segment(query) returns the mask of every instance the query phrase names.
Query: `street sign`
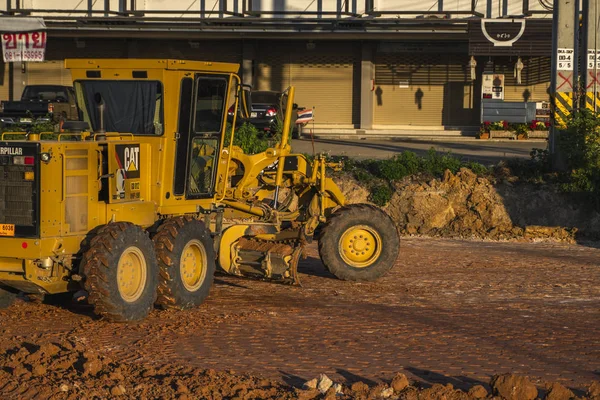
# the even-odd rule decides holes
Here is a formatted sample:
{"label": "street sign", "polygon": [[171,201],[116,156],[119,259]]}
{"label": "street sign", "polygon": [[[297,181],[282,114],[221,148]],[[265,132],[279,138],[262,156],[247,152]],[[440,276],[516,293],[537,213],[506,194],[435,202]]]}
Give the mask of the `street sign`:
{"label": "street sign", "polygon": [[560,71],[572,71],[574,63],[574,50],[571,48],[557,48],[557,69]]}

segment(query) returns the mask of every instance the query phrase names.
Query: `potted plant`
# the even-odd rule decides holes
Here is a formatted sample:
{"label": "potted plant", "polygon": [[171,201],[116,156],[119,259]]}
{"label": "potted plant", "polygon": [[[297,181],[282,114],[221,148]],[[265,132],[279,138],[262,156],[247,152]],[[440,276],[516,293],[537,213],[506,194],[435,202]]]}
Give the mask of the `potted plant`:
{"label": "potted plant", "polygon": [[545,121],[533,120],[529,125],[529,131],[528,133],[529,137],[533,137],[546,138],[548,137],[548,132],[550,127],[550,123]]}
{"label": "potted plant", "polygon": [[490,137],[490,127],[491,123],[489,121],[485,121],[482,125],[481,123],[480,129],[477,136],[478,139],[489,139]]}
{"label": "potted plant", "polygon": [[512,129],[514,132],[514,137],[518,140],[523,140],[528,138],[529,127],[527,124],[521,123],[523,124],[513,124]]}

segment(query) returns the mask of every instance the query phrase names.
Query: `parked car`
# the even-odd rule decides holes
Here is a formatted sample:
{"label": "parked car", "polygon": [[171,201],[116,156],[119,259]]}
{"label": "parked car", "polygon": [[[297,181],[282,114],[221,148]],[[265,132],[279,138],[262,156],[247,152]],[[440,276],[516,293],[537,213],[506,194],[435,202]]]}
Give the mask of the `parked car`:
{"label": "parked car", "polygon": [[79,120],[79,110],[77,105],[75,93],[72,87],[57,85],[28,85],[25,88],[19,101],[4,101],[0,102],[0,119],[2,126],[21,125],[26,126],[40,122],[75,120]]}
{"label": "parked car", "polygon": [[[236,125],[240,125],[246,122],[251,124],[260,130],[265,132],[273,136],[277,131],[277,120],[284,120],[284,111],[281,107],[285,107],[286,99],[282,99],[282,93],[275,91],[250,91],[251,107],[249,118],[243,118],[239,112],[236,121]],[[301,127],[296,126],[295,121],[297,116],[296,111],[300,108],[294,103],[294,111],[292,114],[292,137],[299,137]],[[228,109],[228,118],[230,122],[234,114],[234,104]]]}

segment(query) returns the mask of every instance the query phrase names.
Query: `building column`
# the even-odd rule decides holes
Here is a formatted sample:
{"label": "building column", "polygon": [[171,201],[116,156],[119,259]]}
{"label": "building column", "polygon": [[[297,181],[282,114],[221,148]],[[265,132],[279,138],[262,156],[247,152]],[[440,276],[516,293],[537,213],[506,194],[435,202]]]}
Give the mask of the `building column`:
{"label": "building column", "polygon": [[373,102],[373,93],[375,74],[375,67],[373,63],[376,45],[372,43],[362,43],[361,60],[360,103],[360,129],[373,129],[373,115],[374,111]]}
{"label": "building column", "polygon": [[257,89],[254,86],[254,61],[256,57],[256,45],[254,41],[244,41],[242,44],[242,56],[241,75],[243,84],[252,86],[253,91]]}

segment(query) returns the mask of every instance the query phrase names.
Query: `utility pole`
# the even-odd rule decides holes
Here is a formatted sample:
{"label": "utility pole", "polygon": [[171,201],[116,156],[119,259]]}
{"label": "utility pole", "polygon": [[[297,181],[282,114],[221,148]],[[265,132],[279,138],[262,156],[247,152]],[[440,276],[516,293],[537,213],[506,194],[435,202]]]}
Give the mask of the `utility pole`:
{"label": "utility pole", "polygon": [[576,107],[575,103],[577,88],[577,84],[575,50],[577,42],[579,24],[575,22],[579,12],[576,8],[577,0],[555,0],[553,14],[553,38],[552,81],[551,90],[553,94],[553,118],[554,122],[550,134],[549,149],[552,154],[556,154],[556,139],[560,129],[564,128],[569,118]]}
{"label": "utility pole", "polygon": [[585,86],[585,95],[581,102],[582,106],[596,112],[600,112],[600,0],[584,0],[583,5],[583,37],[584,37],[581,55],[581,70],[582,82]]}

